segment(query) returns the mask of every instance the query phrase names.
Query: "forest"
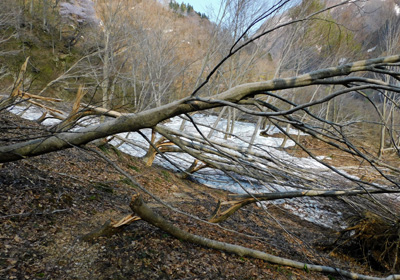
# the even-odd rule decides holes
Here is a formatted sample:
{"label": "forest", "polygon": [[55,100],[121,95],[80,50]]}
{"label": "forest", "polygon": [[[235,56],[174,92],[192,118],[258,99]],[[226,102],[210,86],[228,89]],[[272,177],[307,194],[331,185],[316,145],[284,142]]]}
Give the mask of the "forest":
{"label": "forest", "polygon": [[203,13],[196,11],[190,3],[152,0],[1,0],[0,5],[0,225],[0,279],[400,279],[399,159],[400,137],[399,83],[400,79],[400,1],[393,0],[222,0],[218,9]]}

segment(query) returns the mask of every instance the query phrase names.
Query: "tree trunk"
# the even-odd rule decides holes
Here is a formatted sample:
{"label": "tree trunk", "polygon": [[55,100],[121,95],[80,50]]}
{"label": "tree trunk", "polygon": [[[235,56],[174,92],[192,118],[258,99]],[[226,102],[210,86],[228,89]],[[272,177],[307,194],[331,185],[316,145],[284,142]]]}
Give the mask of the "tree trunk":
{"label": "tree trunk", "polygon": [[145,221],[163,230],[180,240],[190,242],[201,246],[224,251],[242,256],[255,258],[264,260],[272,263],[301,269],[305,269],[309,271],[314,271],[326,273],[330,273],[347,277],[351,279],[373,280],[394,279],[400,279],[400,275],[392,275],[386,278],[381,278],[363,275],[336,268],[319,265],[309,264],[284,258],[275,256],[264,252],[228,243],[217,241],[210,239],[184,231],[173,225],[161,216],[152,211],[142,199],[140,195],[134,195],[130,204],[132,211]]}

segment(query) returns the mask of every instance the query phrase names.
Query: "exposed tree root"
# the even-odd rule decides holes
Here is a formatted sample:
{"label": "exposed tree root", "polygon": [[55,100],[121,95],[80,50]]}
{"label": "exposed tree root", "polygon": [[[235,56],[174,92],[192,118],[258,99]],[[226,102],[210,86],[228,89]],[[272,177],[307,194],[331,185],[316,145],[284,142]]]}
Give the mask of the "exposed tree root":
{"label": "exposed tree root", "polygon": [[131,210],[144,220],[157,227],[165,231],[178,239],[194,243],[203,246],[236,254],[240,256],[246,256],[261,259],[276,264],[288,266],[301,269],[306,269],[310,271],[314,271],[345,276],[351,279],[373,280],[392,279],[400,279],[400,275],[391,275],[385,278],[376,277],[364,275],[336,268],[319,265],[309,264],[275,256],[267,253],[237,245],[217,241],[189,233],[176,227],[159,215],[152,211],[142,199],[140,195],[134,195],[130,204]]}

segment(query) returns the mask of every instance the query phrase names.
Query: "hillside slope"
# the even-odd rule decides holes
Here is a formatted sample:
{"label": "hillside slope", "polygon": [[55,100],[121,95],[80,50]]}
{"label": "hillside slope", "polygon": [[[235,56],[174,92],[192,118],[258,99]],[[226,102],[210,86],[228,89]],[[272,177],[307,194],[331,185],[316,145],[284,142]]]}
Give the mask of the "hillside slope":
{"label": "hillside slope", "polygon": [[[179,241],[142,221],[138,221],[126,226],[111,236],[102,236],[87,242],[81,240],[82,236],[100,227],[109,219],[118,220],[130,213],[129,200],[135,189],[124,177],[93,153],[76,148],[7,164],[0,165],[1,213],[0,246],[5,249],[0,254],[0,278],[5,279],[124,279],[128,278],[141,279],[328,279],[328,276],[269,264],[263,261],[228,254]],[[341,267],[368,274],[367,269],[340,255],[330,256],[320,247],[334,241],[335,234],[330,230],[302,220],[289,212],[273,205],[268,206],[268,212],[280,221],[279,225],[256,206],[248,206],[222,225],[225,229],[205,224],[165,209],[150,197],[144,196],[150,205],[183,229],[218,240],[242,245],[297,260]],[[210,215],[215,206],[209,203],[227,196],[225,192],[204,187],[189,180],[181,180],[170,172],[157,167],[147,168],[141,161],[106,147],[105,154],[134,177],[150,191],[175,207],[191,213],[198,213],[203,219]],[[0,116],[2,139],[14,139],[27,129],[32,134],[35,130],[39,132],[43,129],[36,124],[3,112]],[[257,240],[248,236],[255,233],[265,237]]]}

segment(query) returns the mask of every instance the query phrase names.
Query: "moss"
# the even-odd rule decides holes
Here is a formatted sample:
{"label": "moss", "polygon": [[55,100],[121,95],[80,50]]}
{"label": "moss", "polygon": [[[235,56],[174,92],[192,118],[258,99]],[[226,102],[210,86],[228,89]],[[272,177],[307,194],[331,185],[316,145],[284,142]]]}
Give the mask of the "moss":
{"label": "moss", "polygon": [[129,168],[137,172],[140,172],[140,168],[137,167],[132,165],[128,165]]}
{"label": "moss", "polygon": [[161,171],[161,172],[165,180],[170,181],[170,175],[168,171],[164,170]]}
{"label": "moss", "polygon": [[162,183],[162,181],[158,176],[156,179],[155,177],[155,181],[158,183]]}
{"label": "moss", "polygon": [[113,188],[106,184],[102,183],[97,183],[93,185],[94,188],[103,192],[109,193],[113,193],[114,192]]}
{"label": "moss", "polygon": [[130,186],[134,188],[137,188],[137,186],[131,181],[127,178],[123,178],[122,180],[121,178],[121,182]]}
{"label": "moss", "polygon": [[[55,79],[70,67],[80,57],[79,50],[74,50],[72,53],[65,49],[63,42],[56,35],[58,30],[51,26],[49,30],[43,30],[42,26],[42,22],[35,19],[25,19],[32,24],[21,27],[18,31],[18,36],[16,36],[6,42],[1,44],[2,51],[8,52],[12,52],[12,54],[0,57],[0,64],[7,68],[11,75],[1,81],[4,87],[9,86],[13,83],[13,77],[17,76],[21,66],[25,61],[27,57],[30,57],[29,65],[26,74],[30,81],[29,91],[33,92],[41,90],[45,86],[51,81]],[[14,30],[9,29],[7,30],[0,30],[0,35],[3,36],[11,35]],[[52,89],[49,89],[49,95],[53,95]]]}

